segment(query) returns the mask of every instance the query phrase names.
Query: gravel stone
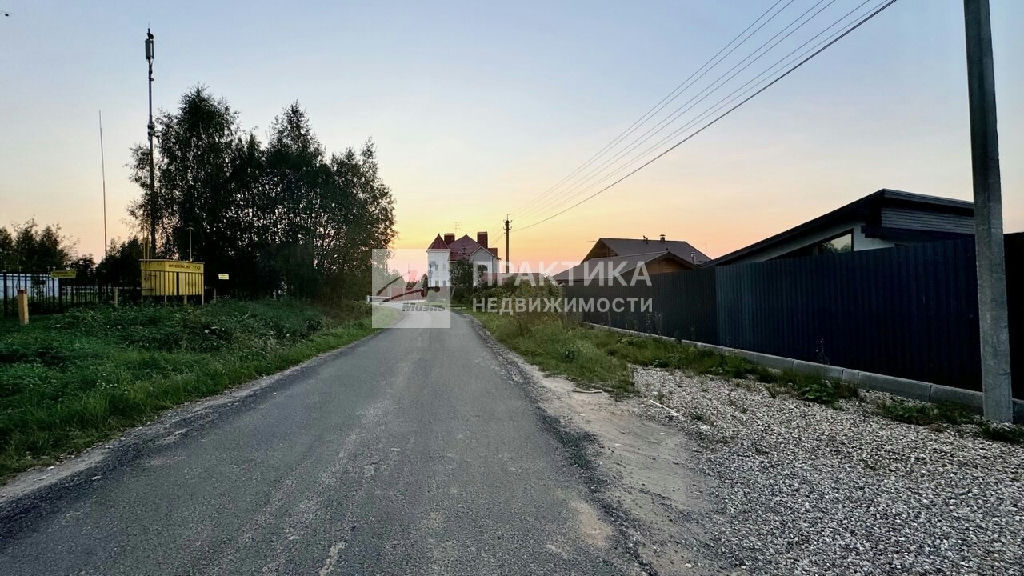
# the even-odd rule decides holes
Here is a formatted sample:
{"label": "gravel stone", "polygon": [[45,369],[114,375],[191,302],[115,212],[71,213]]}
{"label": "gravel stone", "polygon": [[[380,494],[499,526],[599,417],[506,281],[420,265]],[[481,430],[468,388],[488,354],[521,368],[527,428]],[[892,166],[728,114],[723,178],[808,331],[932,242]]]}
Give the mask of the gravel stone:
{"label": "gravel stone", "polygon": [[718,552],[742,573],[791,575],[798,574],[1024,574],[1024,447],[990,441],[973,435],[973,426],[933,428],[897,423],[874,414],[874,403],[890,398],[884,393],[862,391],[860,400],[843,400],[830,407],[780,395],[773,398],[759,382],[722,380],[657,369],[637,368],[634,379],[640,392],[682,417],[647,401],[637,404],[645,416],[672,423],[696,439],[701,447],[694,459],[701,471],[715,481],[710,495],[718,512],[708,519],[708,535],[719,547]]}

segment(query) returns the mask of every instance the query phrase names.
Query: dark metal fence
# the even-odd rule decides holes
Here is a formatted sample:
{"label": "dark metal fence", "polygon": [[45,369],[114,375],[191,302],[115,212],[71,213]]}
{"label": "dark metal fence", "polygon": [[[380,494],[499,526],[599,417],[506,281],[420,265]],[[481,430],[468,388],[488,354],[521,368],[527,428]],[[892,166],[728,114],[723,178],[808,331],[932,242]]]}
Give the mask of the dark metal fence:
{"label": "dark metal fence", "polygon": [[[651,311],[585,312],[585,321],[684,339],[909,378],[975,390],[980,390],[980,352],[977,311],[977,284],[973,240],[967,239],[877,250],[770,261],[651,276],[651,286],[630,287],[566,286],[567,298],[653,298]],[[1024,292],[1024,233],[1006,236],[1010,329],[1015,397],[1024,398],[1024,304],[1019,295]]]}
{"label": "dark metal fence", "polygon": [[[0,272],[0,317],[17,315],[17,295],[19,290],[25,290],[28,296],[30,314],[46,314],[63,312],[72,307],[84,305],[113,304],[116,298],[119,303],[131,303],[143,300],[162,302],[200,304],[217,297],[216,288],[205,286],[202,273],[174,271],[148,271],[145,286],[120,286],[100,283],[93,279],[73,278],[69,279],[53,278],[47,273]],[[227,296],[223,287],[221,287],[221,297]]]}
{"label": "dark metal fence", "polygon": [[141,298],[141,289],[136,286],[117,286],[98,283],[92,280],[51,278],[47,273],[34,274],[7,272],[0,271],[0,316],[17,316],[16,298],[19,290],[25,290],[27,294],[30,314],[41,314],[60,313],[71,307],[84,305],[113,304],[116,290],[118,301],[122,303],[138,302]]}

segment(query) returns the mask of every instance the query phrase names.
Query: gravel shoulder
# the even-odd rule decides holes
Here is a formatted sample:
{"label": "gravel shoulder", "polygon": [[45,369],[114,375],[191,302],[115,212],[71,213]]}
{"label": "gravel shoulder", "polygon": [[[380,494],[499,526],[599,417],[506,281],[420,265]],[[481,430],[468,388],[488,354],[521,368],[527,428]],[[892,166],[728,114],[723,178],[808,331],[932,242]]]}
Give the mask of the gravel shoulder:
{"label": "gravel shoulder", "polygon": [[759,383],[729,382],[654,369],[638,369],[634,377],[641,393],[683,416],[674,418],[668,411],[649,402],[644,409],[650,418],[673,424],[701,447],[695,458],[697,472],[715,480],[709,495],[723,520],[708,528],[727,562],[756,574],[1024,574],[1024,448],[978,438],[956,427],[936,429],[893,422],[873,414],[873,402],[887,399],[884,393],[862,393],[862,399],[842,401],[832,407],[807,403],[786,396],[771,397]]}
{"label": "gravel shoulder", "polygon": [[885,419],[874,412],[875,403],[893,398],[885,393],[862,392],[860,400],[843,400],[831,406],[810,403],[787,396],[773,396],[758,382],[728,381],[659,369],[638,368],[633,376],[640,396],[621,401],[579,390],[572,382],[545,374],[510,351],[501,352],[538,405],[574,437],[586,439],[581,449],[593,476],[592,491],[640,566],[651,574],[1024,574],[1024,447],[990,441],[971,434],[969,428],[913,426]]}
{"label": "gravel shoulder", "polygon": [[510,378],[522,384],[531,398],[546,415],[552,428],[573,457],[575,464],[588,472],[591,497],[611,522],[643,574],[705,575],[731,573],[736,571],[722,560],[713,533],[707,530],[717,512],[710,506],[708,495],[714,488],[714,481],[700,471],[696,456],[702,449],[696,441],[662,418],[650,418],[642,399],[633,398],[617,401],[605,393],[583,390],[564,378],[548,375],[493,340],[483,327],[476,325],[479,331],[503,361]]}

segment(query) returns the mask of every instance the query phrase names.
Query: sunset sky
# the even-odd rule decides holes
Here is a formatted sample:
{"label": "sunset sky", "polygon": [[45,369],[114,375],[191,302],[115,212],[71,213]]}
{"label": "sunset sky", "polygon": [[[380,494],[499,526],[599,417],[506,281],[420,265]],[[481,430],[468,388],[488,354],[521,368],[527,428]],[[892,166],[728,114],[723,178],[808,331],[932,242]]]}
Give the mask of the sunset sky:
{"label": "sunset sky", "polygon": [[[299,100],[329,153],[375,140],[383,176],[397,200],[398,248],[425,248],[436,233],[487,230],[504,257],[503,218],[512,215],[512,261],[578,261],[598,236],[652,237],[687,240],[714,258],[885,187],[965,199],[972,198],[962,0],[903,0],[732,115],[634,177],[563,216],[521,232],[516,231],[553,212],[538,197],[622,131],[774,3],[768,0],[629,2],[321,2],[294,7],[283,2],[66,2],[6,0],[0,6],[12,15],[0,21],[0,226],[35,218],[41,224],[59,223],[83,253],[101,254],[103,239],[97,111],[103,110],[110,236],[123,238],[130,231],[124,206],[141,192],[128,181],[129,147],[146,139],[146,71],[142,39],[149,24],[156,36],[155,105],[170,110],[185,90],[202,83],[239,110],[241,123],[265,139],[272,118],[288,103]],[[1006,231],[1024,230],[1024,10],[1020,0],[992,0]],[[860,0],[837,0],[829,11],[846,12]],[[792,10],[807,8],[812,0],[796,0]]]}

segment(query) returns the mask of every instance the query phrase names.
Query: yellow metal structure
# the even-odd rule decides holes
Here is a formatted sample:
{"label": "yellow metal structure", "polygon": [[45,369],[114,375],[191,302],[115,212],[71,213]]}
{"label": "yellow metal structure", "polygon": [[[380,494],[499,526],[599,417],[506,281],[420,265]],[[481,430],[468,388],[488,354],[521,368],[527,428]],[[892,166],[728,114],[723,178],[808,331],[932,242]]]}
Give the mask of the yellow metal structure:
{"label": "yellow metal structure", "polygon": [[204,264],[200,262],[193,262],[159,259],[141,259],[141,270],[142,292],[143,296],[202,296],[204,289]]}

